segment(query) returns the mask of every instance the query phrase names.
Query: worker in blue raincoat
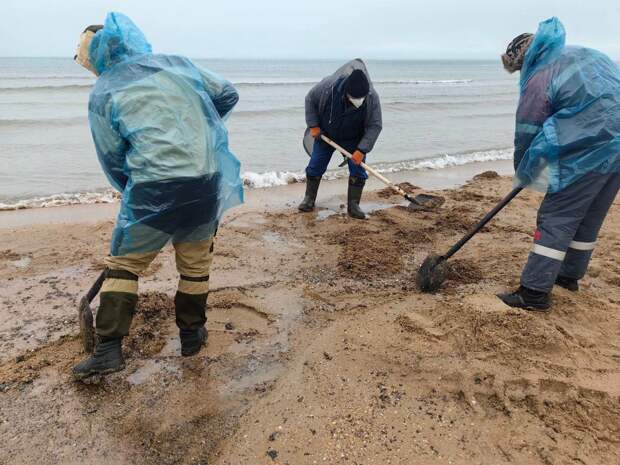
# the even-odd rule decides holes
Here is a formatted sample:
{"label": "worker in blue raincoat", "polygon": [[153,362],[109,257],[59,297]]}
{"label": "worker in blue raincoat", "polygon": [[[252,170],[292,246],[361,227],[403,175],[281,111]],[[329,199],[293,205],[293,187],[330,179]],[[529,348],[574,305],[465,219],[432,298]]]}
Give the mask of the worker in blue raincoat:
{"label": "worker in blue raincoat", "polygon": [[206,306],[214,238],[222,212],[243,202],[242,184],[239,175],[240,163],[230,151],[224,121],[238,101],[238,94],[230,83],[210,72],[200,68],[184,57],[153,54],[150,45],[142,33],[128,17],[118,13],[109,13],[103,26],[90,26],[82,33],[75,60],[98,77],[89,99],[89,120],[98,158],[111,184],[123,194],[120,210],[112,238],[110,255],[105,259],[106,268],[96,320],[98,342],[94,354],[74,368],[74,376],[79,379],[121,369],[123,365],[121,341],[128,333],[137,302],[138,279],[161,249],[170,241],[174,245],[180,278],[175,298],[176,320],[180,333],[182,355],[194,355],[206,341]]}
{"label": "worker in blue raincoat", "polygon": [[517,111],[514,160],[517,184],[547,192],[539,210],[533,246],[521,277],[521,285],[516,292],[498,295],[507,305],[531,310],[546,311],[550,308],[550,293],[554,284],[577,292],[579,280],[585,275],[594,249],[599,231],[620,187],[620,68],[601,52],[583,47],[565,46],[565,29],[556,17],[541,23],[536,34],[521,34],[511,42],[502,58],[505,68],[510,72],[520,71],[520,97]]}

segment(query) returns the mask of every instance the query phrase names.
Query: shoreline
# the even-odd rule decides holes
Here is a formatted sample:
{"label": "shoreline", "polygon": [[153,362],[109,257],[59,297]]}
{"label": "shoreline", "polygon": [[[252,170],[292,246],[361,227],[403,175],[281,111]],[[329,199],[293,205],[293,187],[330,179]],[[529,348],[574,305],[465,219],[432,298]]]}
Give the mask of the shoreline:
{"label": "shoreline", "polygon": [[362,202],[370,212],[366,221],[351,220],[340,206],[346,195],[345,182],[324,183],[316,214],[299,214],[295,208],[305,185],[293,185],[270,192],[255,190],[245,206],[228,215],[215,243],[207,311],[209,342],[195,357],[181,357],[173,298],[179,281],[172,246],[165,247],[139,281],[139,305],[124,347],[125,369],[89,386],[71,380],[71,367],[84,357],[77,334],[76,304],[102,269],[113,226],[113,210],[95,206],[42,208],[34,213],[61,212],[33,225],[27,211],[18,212],[22,226],[2,229],[0,236],[0,433],[0,463],[134,465],[208,463],[214,465],[249,465],[330,463],[460,465],[529,463],[538,464],[580,462],[588,465],[619,462],[620,404],[620,312],[620,238],[620,198],[615,202],[600,235],[591,266],[577,293],[554,288],[552,312],[535,314],[506,307],[494,294],[517,287],[521,266],[528,256],[541,194],[524,190],[450,261],[445,283],[437,294],[421,294],[415,286],[416,269],[428,254],[447,249],[512,188],[511,178],[488,173],[470,180],[462,168],[432,176],[392,178],[427,187],[435,184],[446,201],[437,211],[410,211],[400,197],[372,182]]}
{"label": "shoreline", "polygon": [[[79,204],[0,211],[0,229],[25,227],[33,225],[94,222],[114,219],[118,211],[118,202],[105,203]],[[388,179],[394,183],[409,182],[425,190],[437,190],[459,187],[477,174],[488,170],[492,170],[503,176],[513,174],[512,160],[476,162],[439,169],[405,170],[387,174]],[[237,212],[275,210],[295,206],[303,197],[306,183],[294,183],[286,185],[263,188],[244,189],[246,203],[226,213],[223,220],[225,225],[228,217]],[[322,181],[317,202],[318,208],[336,205],[339,198],[346,197],[346,189],[347,178]],[[386,186],[370,175],[365,190],[365,194]],[[362,209],[364,202],[362,198]]]}

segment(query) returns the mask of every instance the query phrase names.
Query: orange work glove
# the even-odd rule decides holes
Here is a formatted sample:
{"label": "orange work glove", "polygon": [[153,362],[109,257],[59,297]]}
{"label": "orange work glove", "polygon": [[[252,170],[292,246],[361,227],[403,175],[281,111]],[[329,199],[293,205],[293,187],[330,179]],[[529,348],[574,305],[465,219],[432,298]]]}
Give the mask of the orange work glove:
{"label": "orange work glove", "polygon": [[313,138],[319,138],[321,133],[320,127],[311,127],[310,129],[310,133]]}
{"label": "orange work glove", "polygon": [[357,150],[352,154],[352,160],[355,165],[360,165],[363,161],[365,155],[361,151]]}

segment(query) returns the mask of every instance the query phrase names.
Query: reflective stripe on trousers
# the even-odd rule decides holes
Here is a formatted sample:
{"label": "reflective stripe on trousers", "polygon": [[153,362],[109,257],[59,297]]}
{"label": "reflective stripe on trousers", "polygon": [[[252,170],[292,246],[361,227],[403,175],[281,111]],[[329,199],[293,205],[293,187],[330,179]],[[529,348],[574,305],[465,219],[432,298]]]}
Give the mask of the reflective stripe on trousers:
{"label": "reflective stripe on trousers", "polygon": [[537,230],[536,239],[521,277],[521,286],[544,292],[550,292],[558,275],[579,280],[585,275],[592,253],[596,246],[596,241],[599,231],[620,187],[620,174],[603,175],[596,173],[590,173],[560,192],[546,195],[539,209],[537,221]]}

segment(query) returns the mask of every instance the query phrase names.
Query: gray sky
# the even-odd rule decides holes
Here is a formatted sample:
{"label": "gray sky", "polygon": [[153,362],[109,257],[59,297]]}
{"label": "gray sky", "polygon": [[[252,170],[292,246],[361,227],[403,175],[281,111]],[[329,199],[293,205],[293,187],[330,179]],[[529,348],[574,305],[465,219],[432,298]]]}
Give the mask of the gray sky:
{"label": "gray sky", "polygon": [[563,21],[567,30],[568,42],[597,48],[620,60],[620,0],[451,0],[211,0],[0,0],[0,56],[72,56],[79,33],[89,24],[103,22],[106,12],[113,10],[125,13],[143,30],[157,52],[182,54],[195,58],[346,58],[354,56],[375,59],[472,58],[496,58],[511,38],[524,31],[534,32],[539,21],[555,15]]}

